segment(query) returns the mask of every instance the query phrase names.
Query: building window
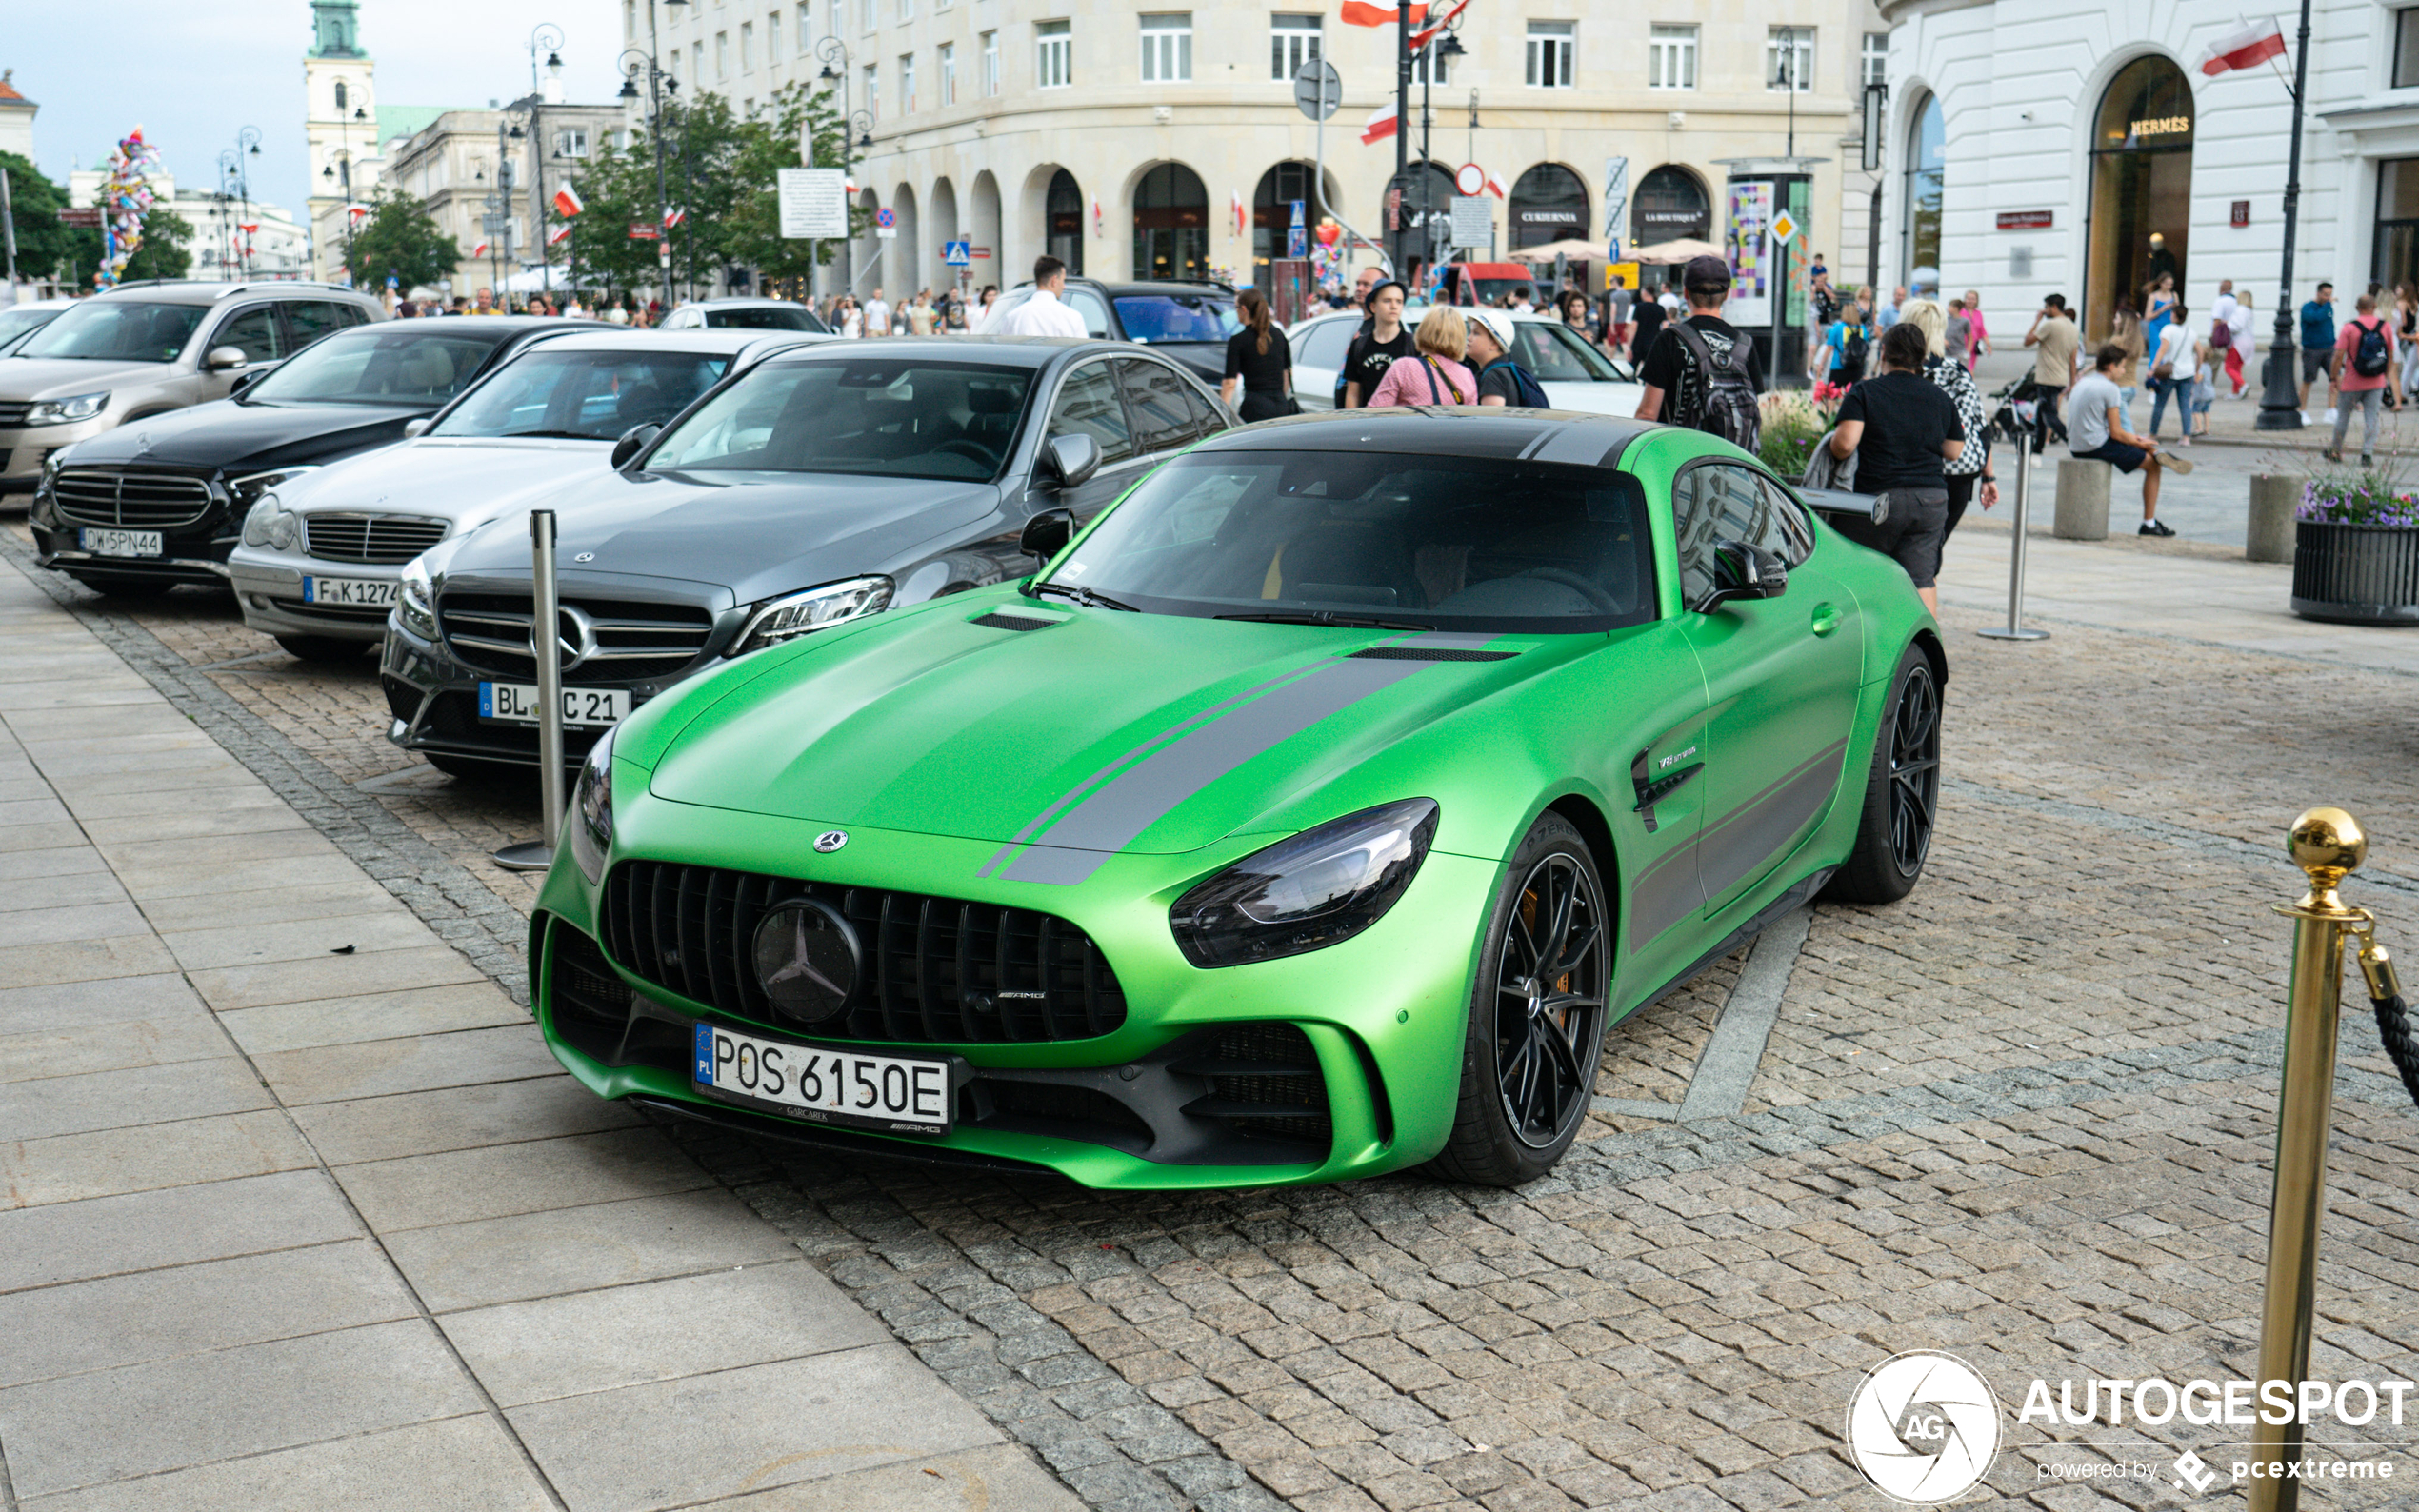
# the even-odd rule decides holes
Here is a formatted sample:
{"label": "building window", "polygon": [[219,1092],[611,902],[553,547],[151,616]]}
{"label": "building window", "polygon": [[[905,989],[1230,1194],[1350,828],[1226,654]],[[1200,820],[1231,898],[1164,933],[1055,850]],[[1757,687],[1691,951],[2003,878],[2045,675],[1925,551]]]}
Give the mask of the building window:
{"label": "building window", "polygon": [[743,72],[752,70],[754,64],[754,47],[753,25],[750,21],[740,26],[740,64]]}
{"label": "building window", "polygon": [[582,158],[587,156],[589,151],[588,134],[585,128],[571,128],[558,130],[553,140],[553,150],[555,155],[567,158]]}
{"label": "building window", "polygon": [[810,4],[801,4],[797,6],[795,33],[797,53],[801,56],[807,56],[811,50],[811,12]]}
{"label": "building window", "polygon": [[1191,16],[1190,12],[1146,14],[1140,18],[1142,52],[1142,81],[1151,83],[1190,82],[1191,77]]}
{"label": "building window", "polygon": [[1290,82],[1306,64],[1317,61],[1322,57],[1323,17],[1317,14],[1278,14],[1271,17],[1271,80],[1277,82]]}
{"label": "building window", "polygon": [[636,7],[635,0],[624,0],[624,32],[626,42],[635,42],[636,38]]}
{"label": "building window", "polygon": [[1813,70],[1814,29],[1802,27],[1775,27],[1769,30],[1766,72],[1768,90],[1785,92],[1807,92],[1810,90]]}
{"label": "building window", "polygon": [[982,33],[980,37],[981,48],[982,91],[986,97],[997,96],[1000,90],[1000,77],[998,33],[994,30]]}
{"label": "building window", "polygon": [[840,36],[844,30],[844,0],[827,0],[827,34],[835,37]]}
{"label": "building window", "polygon": [[716,32],[714,40],[715,79],[719,81],[729,77],[729,37],[727,32]]}
{"label": "building window", "polygon": [[1575,23],[1532,21],[1528,24],[1526,81],[1532,88],[1572,88],[1575,43]]}
{"label": "building window", "polygon": [[1888,37],[1886,33],[1866,33],[1863,38],[1861,57],[1861,84],[1868,87],[1887,82],[1887,68]]}
{"label": "building window", "polygon": [[1068,87],[1071,81],[1071,45],[1070,23],[1065,20],[1040,22],[1037,27],[1037,88],[1045,89]]}
{"label": "building window", "polygon": [[863,67],[863,89],[865,100],[865,108],[872,120],[878,123],[880,119],[880,95],[877,66],[869,64]]}
{"label": "building window", "polygon": [[877,0],[862,0],[862,21],[861,30],[868,32],[875,31],[878,24]]}
{"label": "building window", "polygon": [[1699,29],[1696,25],[1657,24],[1650,27],[1649,49],[1649,88],[1657,90],[1694,90],[1696,83]]}
{"label": "building window", "polygon": [[900,55],[898,62],[899,67],[901,109],[903,114],[913,113],[917,109],[917,95],[915,59],[913,54]]}
{"label": "building window", "polygon": [[2419,7],[2408,7],[2395,10],[2395,34],[2391,85],[2395,89],[2419,87]]}
{"label": "building window", "polygon": [[942,44],[938,50],[938,66],[941,107],[947,108],[957,104],[957,80],[953,44]]}
{"label": "building window", "polygon": [[1441,38],[1415,54],[1412,61],[1411,81],[1414,85],[1431,84],[1441,86],[1449,84],[1449,62],[1439,51]]}
{"label": "building window", "polygon": [[776,65],[782,60],[782,17],[779,10],[768,12],[766,20],[766,59],[769,66]]}
{"label": "building window", "polygon": [[913,14],[913,0],[898,0],[898,20],[904,22],[912,18]]}
{"label": "building window", "polygon": [[702,86],[706,76],[705,70],[705,44],[701,41],[692,46],[692,83]]}

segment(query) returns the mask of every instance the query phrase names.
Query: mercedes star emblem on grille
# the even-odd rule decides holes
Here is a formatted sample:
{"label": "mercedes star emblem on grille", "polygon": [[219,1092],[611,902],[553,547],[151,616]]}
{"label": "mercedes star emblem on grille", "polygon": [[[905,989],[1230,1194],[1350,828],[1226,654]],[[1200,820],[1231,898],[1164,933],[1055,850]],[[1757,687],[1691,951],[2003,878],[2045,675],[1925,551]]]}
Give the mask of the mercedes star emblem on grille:
{"label": "mercedes star emblem on grille", "polygon": [[813,848],[816,852],[828,854],[844,848],[850,838],[846,831],[834,829],[818,835],[813,842]]}
{"label": "mercedes star emblem on grille", "polygon": [[861,949],[854,929],[837,910],[818,900],[805,899],[781,904],[767,913],[754,931],[751,953],[759,983],[776,1009],[795,1021],[813,1025],[844,1011],[859,972]]}

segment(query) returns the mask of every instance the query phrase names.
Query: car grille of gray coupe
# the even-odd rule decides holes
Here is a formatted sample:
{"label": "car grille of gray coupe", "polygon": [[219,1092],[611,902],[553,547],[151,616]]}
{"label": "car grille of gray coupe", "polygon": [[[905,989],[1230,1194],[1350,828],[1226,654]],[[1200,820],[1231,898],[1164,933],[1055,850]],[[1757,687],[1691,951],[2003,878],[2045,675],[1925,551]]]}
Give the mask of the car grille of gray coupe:
{"label": "car grille of gray coupe", "polygon": [[425,517],[324,513],[304,517],[306,552],[314,558],[346,563],[397,565],[409,562],[445,537],[446,521]]}
{"label": "car grille of gray coupe", "polygon": [[[581,599],[563,601],[560,626],[567,682],[584,685],[618,684],[676,676],[703,655],[712,632],[712,617],[702,608],[673,604]],[[457,658],[477,670],[523,680],[535,678],[535,664],[530,650],[532,601],[529,595],[449,592],[442,594],[438,613],[446,642]]]}
{"label": "car grille of gray coupe", "polygon": [[214,506],[211,490],[203,479],[190,476],[70,468],[62,470],[51,483],[60,515],[85,525],[153,529],[177,527],[201,521]]}

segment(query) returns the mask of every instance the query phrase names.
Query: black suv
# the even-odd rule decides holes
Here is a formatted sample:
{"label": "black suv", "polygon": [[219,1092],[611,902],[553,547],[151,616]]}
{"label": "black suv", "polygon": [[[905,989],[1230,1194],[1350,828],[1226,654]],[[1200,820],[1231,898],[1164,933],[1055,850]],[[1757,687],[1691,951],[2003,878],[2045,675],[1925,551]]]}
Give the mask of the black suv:
{"label": "black suv", "polygon": [[502,317],[464,317],[381,323],[329,334],[274,368],[239,379],[233,397],[128,423],[45,459],[30,517],[40,562],[101,592],[150,597],[181,583],[221,583],[250,507],[267,488],[290,477],[403,437],[408,422],[433,413],[482,373],[533,342],[566,331],[597,329],[596,322]]}
{"label": "black suv", "polygon": [[[1070,276],[1062,298],[1084,318],[1089,336],[1148,345],[1185,366],[1214,388],[1223,380],[1227,340],[1242,327],[1236,309],[1237,289],[1223,283],[1162,281],[1113,283]],[[1004,293],[994,307],[986,329],[995,329],[998,319],[1031,297],[1033,287],[1029,281]]]}

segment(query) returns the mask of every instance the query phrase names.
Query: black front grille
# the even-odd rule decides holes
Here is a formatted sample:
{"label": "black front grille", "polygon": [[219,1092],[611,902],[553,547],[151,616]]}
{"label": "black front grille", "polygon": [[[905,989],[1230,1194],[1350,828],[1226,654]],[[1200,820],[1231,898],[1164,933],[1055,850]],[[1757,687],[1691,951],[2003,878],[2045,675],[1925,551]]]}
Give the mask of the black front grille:
{"label": "black front grille", "polygon": [[1114,973],[1085,931],[1050,914],[991,905],[673,864],[634,861],[619,865],[606,881],[603,925],[608,954],[637,976],[703,1005],[765,1023],[784,1023],[756,980],[751,958],[754,929],[775,902],[810,897],[835,907],[855,926],[864,964],[846,1010],[833,1020],[791,1026],[820,1038],[890,1042],[992,1044],[1068,1041],[1106,1035],[1124,1025],[1127,1001]]}
{"label": "black front grille", "polygon": [[210,514],[214,503],[209,484],[197,477],[72,468],[62,469],[53,480],[53,492],[61,516],[87,525],[153,529],[176,527],[197,523]]}
{"label": "black front grille", "polygon": [[443,538],[447,527],[444,520],[407,516],[374,516],[355,514],[316,514],[304,517],[306,553],[315,558],[348,563],[397,565],[409,562]]}
{"label": "black front grille", "polygon": [[31,401],[0,402],[0,427],[23,427],[30,410]]}
{"label": "black front grille", "polygon": [[[561,632],[567,664],[583,646],[582,617],[593,635],[595,649],[565,672],[565,682],[574,685],[624,684],[675,676],[692,665],[704,651],[712,633],[712,617],[701,607],[650,602],[580,599],[562,603]],[[448,592],[441,596],[438,612],[442,632],[453,655],[475,669],[520,680],[535,680],[535,664],[530,650],[532,600],[527,595]]]}

